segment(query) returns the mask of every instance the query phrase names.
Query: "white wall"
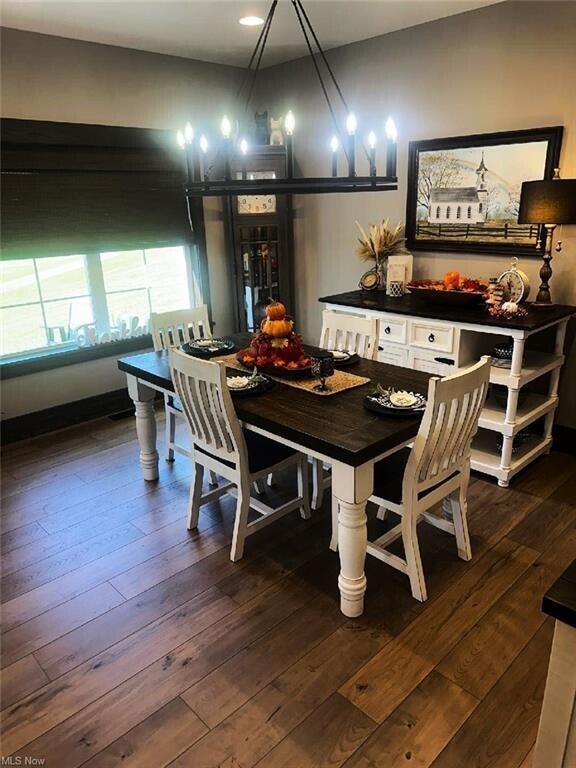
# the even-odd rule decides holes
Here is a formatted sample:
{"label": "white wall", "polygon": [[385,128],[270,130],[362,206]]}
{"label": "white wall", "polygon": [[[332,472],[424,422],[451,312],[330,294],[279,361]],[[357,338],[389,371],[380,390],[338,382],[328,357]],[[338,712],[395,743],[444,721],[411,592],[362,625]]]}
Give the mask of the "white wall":
{"label": "white wall", "polygon": [[[167,129],[176,129],[188,120],[200,115],[216,129],[221,115],[228,111],[241,74],[239,69],[180,58],[7,29],[1,29],[2,116],[14,118]],[[118,372],[115,357],[2,381],[2,418],[8,418],[124,387],[125,377]],[[225,251],[218,200],[206,204],[206,219],[209,273],[216,333],[225,334],[233,330],[233,307],[230,259]]]}
{"label": "white wall", "polygon": [[[507,2],[332,50],[327,55],[345,94],[359,121],[359,136],[373,128],[381,132],[385,116],[393,114],[399,130],[398,161],[399,191],[390,193],[301,196],[295,199],[296,317],[304,338],[317,339],[320,328],[319,296],[355,289],[365,266],[355,255],[356,219],[365,225],[389,217],[393,222],[405,220],[408,142],[412,140],[555,125],[565,125],[561,164],[564,177],[576,177],[576,100],[574,93],[576,66],[576,2]],[[311,62],[303,59],[266,70],[259,95],[260,105],[278,116],[292,108],[298,121],[295,141],[302,170],[310,175],[331,173],[328,143],[333,130]],[[415,257],[415,278],[439,277],[454,267],[470,277],[487,277],[500,274],[510,263],[504,256],[416,252]],[[563,254],[553,261],[552,297],[559,303],[576,304],[576,227],[563,227]],[[564,372],[559,422],[576,426],[576,405],[572,394],[576,385],[576,357],[573,353]],[[540,260],[524,258],[522,263],[537,291]]]}

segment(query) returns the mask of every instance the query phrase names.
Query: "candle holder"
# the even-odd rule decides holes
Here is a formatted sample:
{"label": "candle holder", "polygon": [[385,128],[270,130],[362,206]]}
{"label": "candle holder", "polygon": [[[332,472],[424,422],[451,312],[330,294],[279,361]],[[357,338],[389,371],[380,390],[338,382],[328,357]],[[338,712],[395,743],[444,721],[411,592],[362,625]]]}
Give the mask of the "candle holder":
{"label": "candle holder", "polygon": [[325,392],[330,391],[330,387],[326,385],[326,379],[333,375],[335,371],[334,358],[331,353],[317,353],[311,357],[311,371],[313,376],[320,378],[320,383],[314,386],[314,390],[321,392]]}

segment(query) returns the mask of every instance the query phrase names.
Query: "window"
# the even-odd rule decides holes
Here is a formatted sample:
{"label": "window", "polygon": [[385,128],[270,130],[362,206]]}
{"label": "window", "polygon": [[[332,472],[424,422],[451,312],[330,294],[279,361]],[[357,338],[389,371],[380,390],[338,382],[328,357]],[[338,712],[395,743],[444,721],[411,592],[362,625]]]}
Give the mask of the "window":
{"label": "window", "polygon": [[4,362],[140,336],[148,333],[150,313],[202,304],[201,290],[191,265],[186,246],[168,247],[3,261],[0,266],[2,282],[0,297],[1,353]]}
{"label": "window", "polygon": [[479,204],[479,213],[482,213],[483,211],[483,204],[481,201]]}
{"label": "window", "polygon": [[470,206],[468,206],[467,211],[467,218],[470,219],[471,219],[472,215],[472,207]]}
{"label": "window", "polygon": [[456,212],[456,219],[460,219],[461,217],[461,206],[458,206]]}
{"label": "window", "polygon": [[446,213],[446,219],[450,219],[451,215],[451,207],[449,206],[447,206]]}
{"label": "window", "polygon": [[439,219],[441,211],[440,206],[437,206],[436,211],[436,218]]}

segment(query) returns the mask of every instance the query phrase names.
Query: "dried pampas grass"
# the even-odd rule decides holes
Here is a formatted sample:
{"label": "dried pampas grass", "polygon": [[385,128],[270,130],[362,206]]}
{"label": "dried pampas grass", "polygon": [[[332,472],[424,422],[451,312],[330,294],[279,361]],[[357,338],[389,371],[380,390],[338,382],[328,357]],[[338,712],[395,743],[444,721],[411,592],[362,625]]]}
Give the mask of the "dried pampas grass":
{"label": "dried pampas grass", "polygon": [[356,250],[357,255],[364,261],[368,261],[373,260],[378,263],[392,255],[400,254],[406,252],[405,245],[404,228],[402,224],[398,223],[395,228],[391,228],[387,219],[378,224],[374,224],[370,225],[368,235],[357,220],[356,224],[361,233],[362,237],[358,239],[358,244]]}

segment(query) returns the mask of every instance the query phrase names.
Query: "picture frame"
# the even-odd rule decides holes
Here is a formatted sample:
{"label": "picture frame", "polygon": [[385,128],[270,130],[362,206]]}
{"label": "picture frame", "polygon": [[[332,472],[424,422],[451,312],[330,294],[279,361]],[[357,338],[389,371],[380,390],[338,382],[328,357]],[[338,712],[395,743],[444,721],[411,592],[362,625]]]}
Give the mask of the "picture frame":
{"label": "picture frame", "polygon": [[519,225],[517,219],[521,183],[528,180],[551,179],[559,161],[563,130],[562,126],[549,127],[416,141],[409,142],[408,185],[406,216],[407,249],[412,250],[474,252],[513,256],[541,256],[545,241],[539,238],[539,226]]}

